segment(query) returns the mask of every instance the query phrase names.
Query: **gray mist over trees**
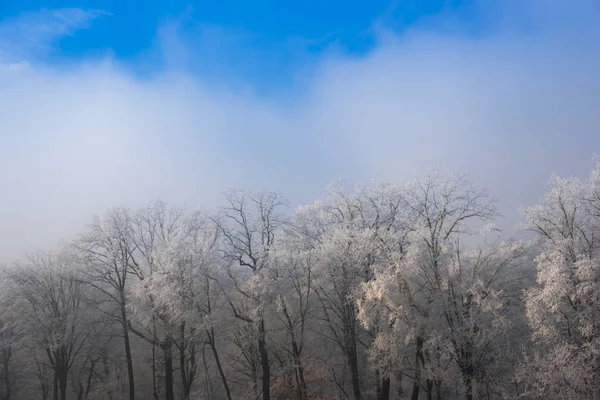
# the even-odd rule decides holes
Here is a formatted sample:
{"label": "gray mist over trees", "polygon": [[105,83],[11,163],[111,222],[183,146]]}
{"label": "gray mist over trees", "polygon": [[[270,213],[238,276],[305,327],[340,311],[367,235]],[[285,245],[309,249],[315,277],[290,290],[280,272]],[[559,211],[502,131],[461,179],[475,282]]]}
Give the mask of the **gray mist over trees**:
{"label": "gray mist over trees", "polygon": [[529,231],[533,240],[525,241],[506,236],[495,224],[498,214],[496,197],[471,183],[465,176],[433,171],[399,186],[378,182],[348,191],[338,184],[330,185],[322,199],[292,210],[283,194],[266,191],[229,190],[221,208],[199,211],[156,200],[140,208],[115,207],[91,218],[81,233],[55,250],[34,252],[2,268],[0,300],[0,399],[7,400],[30,399],[183,399],[350,399],[354,400],[425,399],[599,399],[600,391],[600,163],[586,179],[551,177],[546,195],[534,206],[522,210],[518,231]]}

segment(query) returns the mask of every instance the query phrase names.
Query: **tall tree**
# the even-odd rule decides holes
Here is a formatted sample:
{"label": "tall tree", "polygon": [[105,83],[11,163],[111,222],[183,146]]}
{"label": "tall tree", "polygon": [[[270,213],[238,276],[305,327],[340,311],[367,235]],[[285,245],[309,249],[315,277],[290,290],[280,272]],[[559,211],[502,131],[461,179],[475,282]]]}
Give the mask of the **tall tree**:
{"label": "tall tree", "polygon": [[553,176],[550,181],[551,190],[537,206],[524,210],[525,221],[522,227],[537,233],[540,252],[536,259],[538,287],[531,288],[527,294],[527,315],[533,332],[532,339],[537,351],[530,355],[522,370],[527,388],[524,395],[530,398],[553,398],[557,399],[596,398],[600,395],[600,375],[598,368],[600,361],[598,350],[600,343],[600,247],[598,239],[600,235],[599,197],[600,187],[598,178],[600,171],[599,165],[586,182],[575,178],[565,179]]}
{"label": "tall tree", "polygon": [[53,371],[53,384],[52,395],[54,400],[66,400],[68,379],[71,368],[79,357],[90,338],[92,324],[86,318],[86,313],[83,302],[83,290],[72,255],[64,251],[56,253],[41,253],[31,254],[25,262],[17,264],[11,271],[9,277],[13,284],[11,295],[13,299],[12,318],[15,328],[33,344],[44,352],[46,361]]}
{"label": "tall tree", "polygon": [[134,258],[135,244],[132,240],[132,218],[131,211],[126,208],[112,208],[102,217],[95,216],[75,243],[82,264],[84,264],[83,278],[87,284],[106,297],[114,306],[114,319],[120,324],[126,360],[128,381],[129,400],[135,400],[135,386],[132,354],[131,349],[128,310],[128,300],[130,285],[130,277],[137,274],[137,264]]}
{"label": "tall tree", "polygon": [[287,200],[277,193],[267,192],[230,191],[226,195],[227,206],[223,208],[219,219],[214,219],[224,238],[221,250],[224,257],[228,262],[228,274],[235,288],[237,296],[245,302],[250,302],[251,306],[249,310],[244,311],[230,299],[229,303],[236,318],[253,325],[257,333],[257,344],[262,374],[262,400],[270,400],[271,370],[264,313],[264,308],[268,300],[264,295],[266,289],[262,275],[265,268],[270,262],[271,250],[275,246],[277,234],[285,222],[280,210],[283,206],[287,205]]}

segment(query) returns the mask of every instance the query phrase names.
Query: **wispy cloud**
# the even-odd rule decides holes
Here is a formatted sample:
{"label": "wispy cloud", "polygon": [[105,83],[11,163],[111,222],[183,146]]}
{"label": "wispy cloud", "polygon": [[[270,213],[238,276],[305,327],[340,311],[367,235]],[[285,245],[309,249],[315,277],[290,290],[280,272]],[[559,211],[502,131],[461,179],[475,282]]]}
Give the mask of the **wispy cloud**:
{"label": "wispy cloud", "polygon": [[8,18],[0,21],[0,62],[22,61],[40,52],[45,53],[50,49],[54,41],[62,37],[74,34],[77,30],[89,27],[94,19],[110,14],[100,10],[87,10],[76,8],[65,8],[63,9],[45,9],[40,11],[23,13],[17,16]]}
{"label": "wispy cloud", "polygon": [[[514,225],[519,205],[533,204],[545,189],[544,183],[551,173],[584,175],[592,165],[592,155],[600,149],[600,80],[600,53],[597,47],[600,28],[593,24],[556,25],[551,17],[543,17],[533,31],[516,31],[510,27],[477,37],[437,33],[422,27],[399,35],[386,35],[372,52],[361,57],[327,52],[311,65],[310,73],[300,67],[303,88],[292,101],[283,101],[283,96],[260,96],[248,85],[219,87],[211,80],[182,68],[170,68],[143,79],[127,72],[129,68],[114,61],[83,61],[64,69],[36,62],[29,68],[0,68],[0,187],[2,192],[0,214],[0,261],[8,259],[33,246],[49,246],[73,235],[94,212],[101,212],[110,205],[143,203],[154,197],[195,206],[213,206],[219,201],[219,193],[228,187],[273,188],[281,190],[296,204],[318,198],[328,182],[341,177],[352,183],[378,178],[397,183],[430,166],[467,173],[477,185],[490,188],[500,199],[501,211],[507,216],[499,225],[508,230]],[[164,40],[162,46],[183,45],[186,54],[202,61],[191,40],[176,42]],[[532,0],[531,9],[554,15],[543,6]],[[586,9],[584,21],[592,20],[591,14],[598,11]]]}

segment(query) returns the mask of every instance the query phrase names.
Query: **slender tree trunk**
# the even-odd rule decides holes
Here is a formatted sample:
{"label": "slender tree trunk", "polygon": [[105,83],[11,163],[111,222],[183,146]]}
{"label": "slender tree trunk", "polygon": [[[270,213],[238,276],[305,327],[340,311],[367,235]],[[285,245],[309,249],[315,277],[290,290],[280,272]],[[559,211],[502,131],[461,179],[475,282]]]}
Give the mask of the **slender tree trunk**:
{"label": "slender tree trunk", "polygon": [[344,350],[349,370],[350,370],[354,400],[361,400],[362,397],[360,385],[360,377],[358,365],[358,356],[356,334],[356,319],[355,315],[354,304],[350,304],[345,306],[344,307],[344,319],[343,323],[344,325],[343,329],[344,335]]}
{"label": "slender tree trunk", "polygon": [[356,400],[361,400],[362,396],[360,386],[360,379],[358,367],[357,350],[356,345],[356,341],[353,340],[349,345],[350,347],[347,352],[347,356],[348,360],[349,368],[351,372],[351,376],[354,398]]}
{"label": "slender tree trunk", "polygon": [[165,400],[174,400],[173,375],[173,368],[172,345],[171,341],[168,337],[162,344],[161,348],[162,347],[164,358],[165,388]]}
{"label": "slender tree trunk", "polygon": [[426,388],[427,400],[433,400],[433,383],[431,380],[427,379],[426,382]]}
{"label": "slender tree trunk", "polygon": [[413,387],[411,396],[411,400],[418,400],[419,396],[421,380],[421,365],[423,356],[422,355],[423,340],[421,337],[417,337],[416,344],[415,367],[415,373]]}
{"label": "slender tree trunk", "polygon": [[415,381],[413,384],[413,387],[411,395],[411,400],[418,400],[419,396],[420,389],[420,385],[418,384],[416,380]]}
{"label": "slender tree trunk", "polygon": [[[196,373],[195,342],[189,341],[186,345],[185,332],[185,325],[183,322],[180,326],[181,340],[181,344],[179,347],[179,353],[180,369],[183,393],[182,394],[184,400],[189,400],[191,389]],[[189,344],[189,351],[190,355],[189,364],[186,355],[186,348],[187,350]]]}
{"label": "slender tree trunk", "polygon": [[127,321],[127,317],[126,313],[124,292],[121,292],[121,302],[120,306],[122,327],[126,357],[126,361],[128,374],[129,390],[129,400],[135,400],[135,390],[134,377],[132,357],[130,344],[129,331]]}
{"label": "slender tree trunk", "polygon": [[261,361],[262,375],[262,396],[263,400],[270,400],[270,365],[266,343],[266,336],[264,320],[262,317],[259,322],[259,330],[258,347]]}
{"label": "slender tree trunk", "polygon": [[152,353],[152,380],[153,396],[155,400],[158,400],[157,384],[156,375],[156,342],[157,344],[156,328],[155,317],[153,313],[152,317],[153,325],[153,330]]}
{"label": "slender tree trunk", "polygon": [[301,400],[308,400],[308,392],[304,374],[304,369],[301,357],[301,353],[298,345],[295,340],[292,340],[292,347],[298,383],[298,398]]}
{"label": "slender tree trunk", "polygon": [[90,390],[91,390],[91,384],[95,369],[98,360],[91,360],[90,358],[90,370],[87,378],[86,385],[83,398],[86,399],[88,398]]}
{"label": "slender tree trunk", "polygon": [[182,340],[182,343],[179,349],[179,365],[182,384],[182,389],[183,391],[182,396],[183,400],[189,400],[189,395],[190,389],[188,383],[187,375],[186,370],[186,361],[185,348]]}
{"label": "slender tree trunk", "polygon": [[211,327],[207,332],[209,339],[209,344],[215,360],[215,363],[223,385],[227,399],[231,400],[231,394],[229,386],[221,364],[220,359],[216,345],[215,338],[214,329]]}
{"label": "slender tree trunk", "polygon": [[474,367],[472,363],[472,354],[470,350],[466,350],[465,353],[465,364],[463,370],[463,377],[465,389],[465,400],[473,400],[473,385]]}
{"label": "slender tree trunk", "polygon": [[292,350],[292,354],[294,359],[295,367],[295,375],[297,387],[297,395],[299,400],[305,400],[308,398],[307,391],[308,393],[304,375],[304,370],[302,362],[302,356],[300,347],[298,344],[294,331],[294,325],[286,307],[285,301],[283,301],[282,306],[283,312],[287,322],[287,327],[289,331],[291,338]]}
{"label": "slender tree trunk", "polygon": [[473,386],[472,377],[471,375],[467,375],[465,378],[465,392],[466,390],[465,399],[468,400],[473,400]]}
{"label": "slender tree trunk", "polygon": [[391,382],[389,377],[386,377],[382,379],[381,386],[380,400],[390,400],[390,396]]}
{"label": "slender tree trunk", "polygon": [[403,375],[401,371],[396,371],[395,376],[396,383],[397,387],[396,392],[398,398],[403,398],[404,392],[402,384],[403,380]]}
{"label": "slender tree trunk", "polygon": [[53,400],[58,400],[59,398],[58,378],[58,375],[57,366],[55,366],[54,376],[53,383]]}
{"label": "slender tree trunk", "polygon": [[212,383],[208,375],[208,367],[206,359],[205,348],[206,342],[202,347],[202,356],[203,368],[205,383],[205,391],[206,397],[207,399],[211,399],[212,393]]}
{"label": "slender tree trunk", "polygon": [[61,369],[58,381],[59,385],[60,395],[60,400],[66,400],[67,396],[67,375],[66,370],[63,365]]}

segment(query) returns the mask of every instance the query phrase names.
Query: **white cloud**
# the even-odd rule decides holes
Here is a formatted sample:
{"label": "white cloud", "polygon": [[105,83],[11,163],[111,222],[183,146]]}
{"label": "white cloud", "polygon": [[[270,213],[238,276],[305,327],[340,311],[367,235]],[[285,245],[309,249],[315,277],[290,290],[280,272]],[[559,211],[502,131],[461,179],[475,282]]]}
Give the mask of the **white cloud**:
{"label": "white cloud", "polygon": [[[554,28],[545,16],[533,32],[501,30],[474,38],[458,34],[440,35],[422,28],[387,38],[368,56],[326,55],[304,76],[305,88],[291,101],[286,97],[255,95],[247,86],[226,88],[180,68],[168,69],[149,78],[139,78],[114,61],[83,62],[59,68],[26,59],[6,61],[0,69],[0,228],[0,262],[16,256],[29,247],[54,245],[60,238],[70,238],[92,214],[115,204],[137,205],[155,197],[191,205],[214,206],[219,200],[220,192],[229,187],[264,187],[282,190],[295,204],[318,198],[329,181],[342,177],[350,183],[376,178],[399,182],[430,166],[467,173],[478,186],[486,186],[499,196],[506,219],[499,224],[502,228],[512,228],[519,205],[534,203],[544,190],[544,183],[552,172],[584,175],[592,165],[592,156],[600,147],[600,85],[597,78],[600,56],[596,46],[599,30],[588,25]],[[65,34],[90,22],[88,17],[63,22],[52,32]],[[162,37],[164,46],[176,45]]]}
{"label": "white cloud", "polygon": [[72,35],[78,30],[88,27],[94,19],[110,15],[106,12],[101,10],[85,10],[76,8],[52,9],[46,9],[34,12],[27,12],[16,17],[11,17],[0,21],[0,63],[21,63],[28,58],[37,57],[49,50],[54,40],[61,37]]}

